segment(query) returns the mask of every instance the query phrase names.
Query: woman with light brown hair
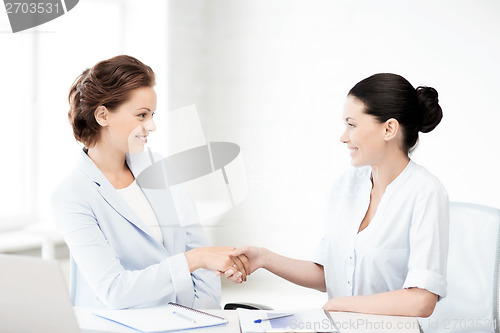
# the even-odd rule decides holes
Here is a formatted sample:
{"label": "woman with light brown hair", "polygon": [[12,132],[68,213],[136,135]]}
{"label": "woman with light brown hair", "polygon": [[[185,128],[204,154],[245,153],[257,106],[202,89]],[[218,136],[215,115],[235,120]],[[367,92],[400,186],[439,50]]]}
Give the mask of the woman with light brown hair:
{"label": "woman with light brown hair", "polygon": [[69,95],[70,110],[68,114],[75,138],[84,145],[78,166],[54,192],[53,201],[56,222],[63,235],[71,253],[71,295],[76,306],[105,306],[116,309],[160,305],[171,301],[193,307],[220,307],[220,281],[217,275],[227,271],[235,283],[246,279],[246,256],[231,256],[232,247],[208,247],[208,242],[200,225],[180,226],[174,204],[168,191],[147,191],[141,188],[127,159],[128,154],[141,152],[150,133],[156,129],[153,118],[156,107],[155,76],[151,68],[133,57],[122,55],[100,62],[83,72],[72,85]]}

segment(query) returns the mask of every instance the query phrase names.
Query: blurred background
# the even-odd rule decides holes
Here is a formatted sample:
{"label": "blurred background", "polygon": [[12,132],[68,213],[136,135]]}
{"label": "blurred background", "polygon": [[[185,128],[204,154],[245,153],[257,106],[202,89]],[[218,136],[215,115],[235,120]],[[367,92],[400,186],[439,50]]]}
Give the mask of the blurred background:
{"label": "blurred background", "polygon": [[[0,13],[0,106],[4,135],[0,143],[2,186],[0,193],[0,252],[32,253],[67,260],[62,240],[52,229],[50,198],[53,189],[73,167],[81,146],[74,140],[67,118],[69,86],[83,70],[99,61],[120,54],[132,55],[152,67],[157,77],[156,91],[158,95],[157,126],[162,126],[162,113],[191,104],[196,105],[208,141],[226,141],[238,144],[242,150],[248,181],[248,195],[242,203],[205,228],[214,245],[259,245],[296,258],[309,258],[322,234],[324,205],[326,194],[333,180],[350,166],[348,151],[339,139],[344,126],[341,116],[345,97],[350,88],[361,79],[381,71],[402,74],[415,86],[428,85],[437,89],[444,114],[443,122],[431,133],[422,135],[412,158],[439,177],[449,192],[450,199],[500,207],[500,130],[500,109],[497,99],[500,88],[500,4],[497,0],[382,1],[290,0],[81,0],[75,8],[63,16],[36,28],[12,34],[6,13]],[[264,271],[258,271],[243,285],[223,284],[223,301],[250,301],[285,308],[322,306],[327,299],[325,294],[292,285]]]}

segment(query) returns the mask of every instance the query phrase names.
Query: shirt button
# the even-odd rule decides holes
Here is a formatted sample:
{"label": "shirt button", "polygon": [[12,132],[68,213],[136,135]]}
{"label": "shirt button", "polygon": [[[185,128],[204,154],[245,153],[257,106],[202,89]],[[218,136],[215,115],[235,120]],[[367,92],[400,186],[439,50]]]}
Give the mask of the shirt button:
{"label": "shirt button", "polygon": [[350,285],[352,283],[349,281],[346,282]]}
{"label": "shirt button", "polygon": [[351,256],[348,258],[351,260],[354,258]]}

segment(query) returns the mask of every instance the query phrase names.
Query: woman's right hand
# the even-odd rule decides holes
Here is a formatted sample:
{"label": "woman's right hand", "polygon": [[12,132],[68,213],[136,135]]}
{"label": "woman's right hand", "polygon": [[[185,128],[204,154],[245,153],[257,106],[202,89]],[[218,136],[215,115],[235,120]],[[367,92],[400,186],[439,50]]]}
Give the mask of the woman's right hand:
{"label": "woman's right hand", "polygon": [[249,266],[249,270],[247,270],[247,275],[251,274],[256,270],[260,268],[265,268],[266,260],[266,255],[269,251],[266,248],[250,246],[243,246],[231,252],[231,256],[239,256],[243,255],[248,258]]}
{"label": "woman's right hand", "polygon": [[234,247],[202,247],[198,248],[195,248],[186,252],[185,255],[189,266],[190,272],[192,272],[199,268],[204,268],[218,272],[218,276],[222,271],[232,282],[239,282],[246,281],[246,277],[248,274],[249,266],[248,259],[243,255],[235,256],[231,254],[235,249]]}
{"label": "woman's right hand", "polygon": [[313,288],[322,291],[326,291],[326,287],[323,266],[315,263],[311,261],[294,259],[280,255],[262,247],[244,246],[230,253],[234,256],[239,256],[243,255],[247,257],[249,261],[249,268],[246,273],[251,274],[258,269],[263,268],[293,283],[310,288]]}

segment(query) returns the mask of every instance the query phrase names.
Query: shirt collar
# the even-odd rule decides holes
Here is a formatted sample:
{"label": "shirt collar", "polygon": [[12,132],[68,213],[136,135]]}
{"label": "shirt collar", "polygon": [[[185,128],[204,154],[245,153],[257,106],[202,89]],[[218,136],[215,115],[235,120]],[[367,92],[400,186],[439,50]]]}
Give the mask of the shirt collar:
{"label": "shirt collar", "polygon": [[393,188],[397,188],[400,184],[404,183],[405,180],[409,178],[413,171],[416,166],[416,164],[410,159],[407,165],[403,170],[386,188],[386,192],[392,189]]}

